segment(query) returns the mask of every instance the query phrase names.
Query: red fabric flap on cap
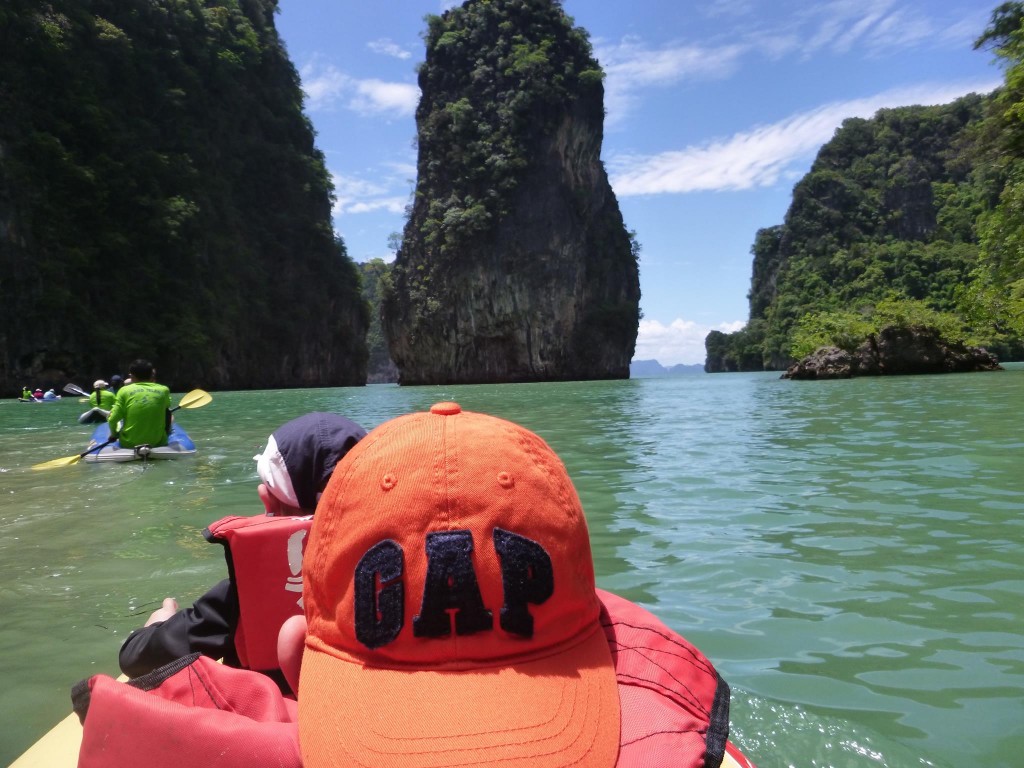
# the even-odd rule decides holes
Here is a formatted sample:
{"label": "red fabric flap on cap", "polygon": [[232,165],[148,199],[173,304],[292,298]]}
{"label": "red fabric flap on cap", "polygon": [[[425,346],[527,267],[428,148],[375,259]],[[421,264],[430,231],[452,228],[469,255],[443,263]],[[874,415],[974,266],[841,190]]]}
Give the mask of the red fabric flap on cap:
{"label": "red fabric flap on cap", "polygon": [[708,659],[690,643],[662,623],[652,614],[634,603],[599,589],[597,593],[603,605],[602,625],[611,650],[619,688],[621,717],[620,748],[617,768],[628,768],[655,765],[706,768],[720,765],[728,735],[729,688]]}
{"label": "red fabric flap on cap", "polygon": [[214,766],[218,768],[250,768],[254,765],[272,765],[287,768],[301,768],[295,702],[285,699],[272,681],[259,673],[229,668],[201,656],[148,691],[101,674],[89,679],[90,694],[78,764],[79,768],[137,768],[181,768],[185,766]]}

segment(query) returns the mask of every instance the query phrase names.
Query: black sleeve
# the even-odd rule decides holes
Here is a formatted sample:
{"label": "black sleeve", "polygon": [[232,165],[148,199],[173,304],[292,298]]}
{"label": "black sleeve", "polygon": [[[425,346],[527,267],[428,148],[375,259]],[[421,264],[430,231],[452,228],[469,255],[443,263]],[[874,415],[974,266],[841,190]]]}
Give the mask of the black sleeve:
{"label": "black sleeve", "polygon": [[180,610],[169,619],[134,631],[125,640],[119,652],[119,664],[123,673],[132,678],[140,676],[190,653],[198,652],[216,659],[223,658],[228,665],[239,666],[234,646],[234,636],[238,623],[239,606],[235,585],[226,578],[208,591],[189,608]]}

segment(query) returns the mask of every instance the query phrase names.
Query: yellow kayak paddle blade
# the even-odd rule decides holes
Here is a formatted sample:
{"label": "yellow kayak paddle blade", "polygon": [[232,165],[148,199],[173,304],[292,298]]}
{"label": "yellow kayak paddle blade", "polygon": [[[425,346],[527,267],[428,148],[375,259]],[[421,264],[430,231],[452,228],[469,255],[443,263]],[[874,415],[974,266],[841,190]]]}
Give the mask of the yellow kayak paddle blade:
{"label": "yellow kayak paddle blade", "polygon": [[116,441],[117,438],[112,438],[103,443],[92,445],[85,451],[77,455],[52,460],[31,466],[32,470],[42,470],[73,465],[80,461],[83,457],[94,451],[98,451]]}
{"label": "yellow kayak paddle blade", "polygon": [[209,404],[212,400],[212,396],[206,391],[199,389],[195,389],[183,396],[177,407],[188,409],[201,407]]}
{"label": "yellow kayak paddle blade", "polygon": [[73,465],[79,461],[83,457],[80,455],[73,456],[60,458],[33,465],[30,469],[37,470],[42,470]]}

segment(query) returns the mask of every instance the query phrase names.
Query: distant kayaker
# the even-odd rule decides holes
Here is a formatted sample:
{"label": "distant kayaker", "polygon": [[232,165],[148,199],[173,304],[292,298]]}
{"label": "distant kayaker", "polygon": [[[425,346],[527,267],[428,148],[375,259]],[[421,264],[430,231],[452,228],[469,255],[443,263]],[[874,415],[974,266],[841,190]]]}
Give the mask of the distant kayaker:
{"label": "distant kayaker", "polygon": [[40,388],[36,388],[33,393],[33,398],[37,400],[42,400],[44,393]]}
{"label": "distant kayaker", "polygon": [[49,388],[45,393],[41,399],[49,401],[58,399],[58,396],[53,388]]}
{"label": "distant kayaker", "polygon": [[117,393],[108,420],[111,438],[116,438],[122,448],[132,448],[142,445],[157,447],[166,446],[171,424],[170,391],[166,386],[156,383],[154,366],[148,360],[137,359],[128,367],[134,383],[125,386]]}
{"label": "distant kayaker", "polygon": [[21,399],[26,400],[32,399],[33,395],[31,390],[27,386],[23,386],[23,390],[22,392]]}
{"label": "distant kayaker", "polygon": [[109,412],[113,407],[115,399],[115,393],[109,389],[109,383],[102,379],[97,379],[93,385],[93,390],[89,397],[89,403],[93,408],[97,408],[107,412],[106,415],[109,416]]}
{"label": "distant kayaker", "polygon": [[[272,517],[312,516],[318,500],[337,463],[367,432],[353,421],[334,413],[316,412],[296,418],[279,427],[270,437],[263,453],[255,457],[260,481],[257,491],[266,513],[250,518],[232,518],[228,520],[258,523]],[[130,678],[143,675],[182,656],[196,652],[224,661],[231,666],[244,666],[236,647],[236,632],[241,618],[237,579],[252,567],[268,568],[261,563],[242,563],[240,553],[233,553],[231,578],[223,580],[196,601],[192,607],[180,611],[175,598],[167,597],[162,606],[151,614],[144,627],[133,632],[124,642],[119,654],[120,667]],[[305,531],[303,527],[296,558],[289,557],[283,574],[274,574],[276,588],[295,602],[301,595],[301,546]],[[284,682],[275,664],[264,669],[280,683]],[[276,659],[276,633],[278,624],[272,631]],[[282,549],[292,542],[280,541]],[[255,603],[262,602],[257,594]]]}
{"label": "distant kayaker", "polygon": [[110,387],[114,394],[115,394],[124,386],[125,382],[122,376],[118,374],[114,374],[116,375],[111,376],[110,383]]}

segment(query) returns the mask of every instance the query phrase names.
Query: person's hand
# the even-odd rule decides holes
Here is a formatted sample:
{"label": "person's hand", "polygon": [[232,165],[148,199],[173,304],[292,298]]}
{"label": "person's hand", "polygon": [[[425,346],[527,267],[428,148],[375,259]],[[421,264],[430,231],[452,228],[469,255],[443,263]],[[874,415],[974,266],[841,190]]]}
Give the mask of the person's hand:
{"label": "person's hand", "polygon": [[173,597],[168,597],[163,600],[162,606],[151,614],[144,626],[149,626],[155,623],[165,621],[173,616],[179,609],[177,601]]}
{"label": "person's hand", "polygon": [[297,696],[298,690],[301,664],[307,627],[305,616],[300,614],[293,616],[286,620],[279,631],[278,644],[278,661],[285,678],[291,689]]}

